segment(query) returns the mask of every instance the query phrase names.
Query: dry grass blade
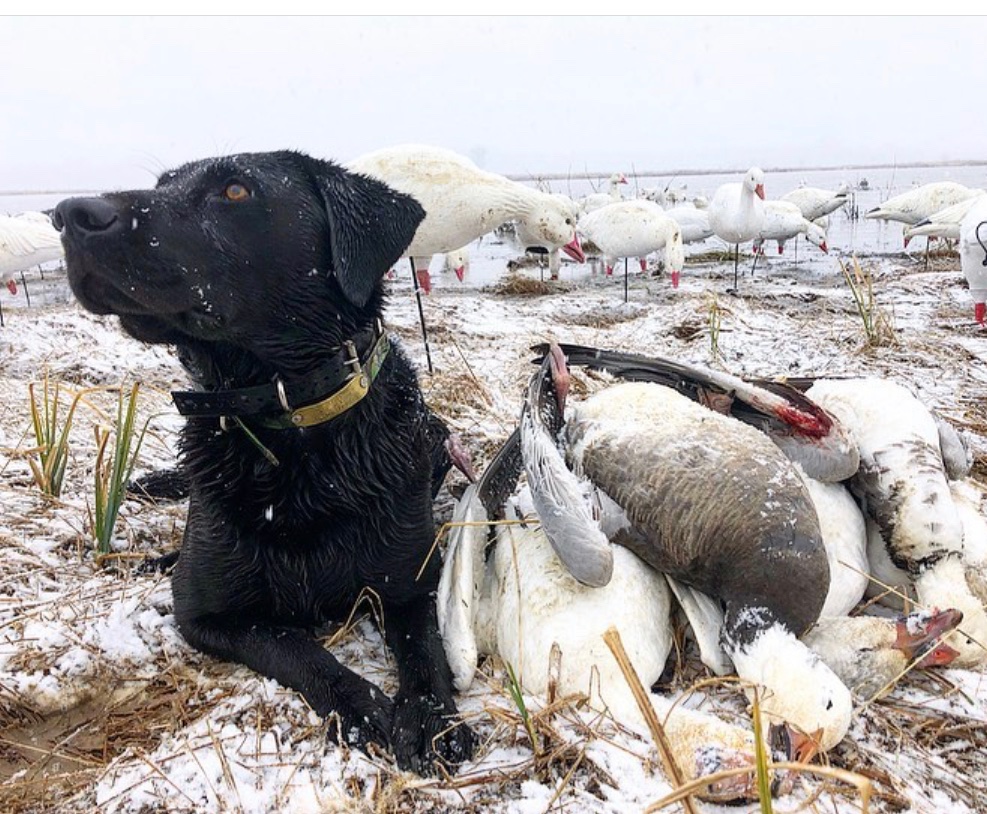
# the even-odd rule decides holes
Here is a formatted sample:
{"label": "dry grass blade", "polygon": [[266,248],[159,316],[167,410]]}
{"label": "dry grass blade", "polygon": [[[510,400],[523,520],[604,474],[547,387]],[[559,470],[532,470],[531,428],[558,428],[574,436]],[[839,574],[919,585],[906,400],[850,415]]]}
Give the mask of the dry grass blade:
{"label": "dry grass blade", "polygon": [[[767,768],[774,771],[787,771],[818,776],[848,784],[857,788],[860,796],[861,814],[869,814],[869,807],[873,789],[871,780],[861,775],[838,768],[791,762],[768,763]],[[683,785],[667,796],[645,808],[645,814],[652,814],[678,802],[684,802],[689,795],[697,792],[710,783],[750,773],[750,769],[742,767],[719,772],[700,778]]]}
{"label": "dry grass blade", "polygon": [[[646,721],[657,746],[669,779],[680,789],[684,784],[684,776],[676,761],[667,737],[643,686],[625,651],[618,631],[611,626],[602,637],[617,661],[639,708]],[[689,792],[681,798],[686,811],[690,814],[698,814]],[[704,782],[699,784],[698,790],[709,784]]]}
{"label": "dry grass blade", "polygon": [[862,323],[868,347],[874,347],[898,344],[891,319],[883,309],[878,305],[874,294],[872,274],[862,268],[857,257],[853,255],[852,266],[839,261],[841,271],[849,287]]}

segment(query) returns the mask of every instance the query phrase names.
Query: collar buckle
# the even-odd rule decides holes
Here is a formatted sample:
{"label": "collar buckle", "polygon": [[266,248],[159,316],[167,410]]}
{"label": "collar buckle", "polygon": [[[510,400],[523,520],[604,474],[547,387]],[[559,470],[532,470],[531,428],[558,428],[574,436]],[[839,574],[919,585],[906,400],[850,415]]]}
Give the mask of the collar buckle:
{"label": "collar buckle", "polygon": [[[351,372],[348,380],[355,376],[359,376],[362,372],[362,367],[355,343],[350,340],[346,340],[343,345],[347,353],[347,357],[342,364],[350,368]],[[286,408],[286,411],[291,412],[290,408]]]}

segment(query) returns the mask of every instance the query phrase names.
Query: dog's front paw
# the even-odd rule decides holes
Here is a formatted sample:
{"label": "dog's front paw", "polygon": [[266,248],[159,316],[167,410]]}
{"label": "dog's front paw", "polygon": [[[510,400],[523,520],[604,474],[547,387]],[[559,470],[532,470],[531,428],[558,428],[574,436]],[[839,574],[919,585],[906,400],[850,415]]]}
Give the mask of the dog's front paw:
{"label": "dog's front paw", "polygon": [[334,687],[332,708],[327,715],[329,726],[328,739],[366,751],[369,744],[373,743],[386,749],[390,746],[394,712],[393,702],[376,686],[354,675],[348,680],[339,683]]}
{"label": "dog's front paw", "polygon": [[464,762],[472,757],[476,744],[476,737],[470,728],[458,720],[455,708],[448,708],[431,695],[414,697],[400,697],[396,700],[391,738],[392,748],[399,767],[423,775],[436,774],[436,761],[440,760],[447,764],[456,764]]}

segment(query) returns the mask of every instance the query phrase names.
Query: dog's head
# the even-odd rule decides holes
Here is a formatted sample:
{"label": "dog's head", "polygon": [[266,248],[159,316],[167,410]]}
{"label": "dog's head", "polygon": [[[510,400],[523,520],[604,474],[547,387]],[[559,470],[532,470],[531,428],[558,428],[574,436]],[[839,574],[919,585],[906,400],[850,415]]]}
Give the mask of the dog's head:
{"label": "dog's head", "polygon": [[137,338],[152,342],[221,341],[251,348],[254,337],[323,331],[332,336],[379,313],[382,303],[381,278],[409,244],[425,212],[415,200],[375,180],[348,172],[335,164],[292,151],[235,155],[192,162],[161,176],[155,189],[111,193],[98,197],[68,199],[57,206],[53,223],[62,230],[70,287],[83,306],[98,314],[119,314],[123,328]]}

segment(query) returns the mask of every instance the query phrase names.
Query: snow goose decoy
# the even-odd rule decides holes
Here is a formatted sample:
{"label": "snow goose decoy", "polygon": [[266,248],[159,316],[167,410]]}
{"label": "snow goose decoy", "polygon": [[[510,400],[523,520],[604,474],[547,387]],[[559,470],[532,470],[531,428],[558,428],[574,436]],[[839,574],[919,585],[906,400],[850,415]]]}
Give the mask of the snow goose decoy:
{"label": "snow goose decoy", "polygon": [[755,250],[759,249],[766,240],[776,240],[778,248],[778,253],[782,255],[786,241],[801,234],[828,255],[825,231],[819,226],[804,217],[797,205],[789,202],[772,200],[764,202],[764,218],[755,240]]}
{"label": "snow goose decoy", "polygon": [[[553,242],[544,233],[532,228],[528,221],[521,220],[516,222],[515,235],[520,249],[524,251],[534,250],[540,252],[545,252],[548,256],[548,262],[551,279],[558,279],[560,264],[560,249],[565,248],[561,245]],[[569,197],[560,193],[550,193],[569,212],[574,223],[578,220],[579,212],[579,206]]]}
{"label": "snow goose decoy", "polygon": [[932,214],[912,226],[907,226],[902,230],[906,248],[913,237],[923,236],[954,240],[959,240],[961,223],[966,214],[975,206],[984,194],[984,190],[973,190],[974,194],[967,198]]}
{"label": "snow goose decoy", "polygon": [[665,214],[677,222],[682,230],[682,243],[687,244],[703,241],[712,235],[713,231],[709,224],[709,219],[707,211],[692,205],[683,205],[666,210]]}
{"label": "snow goose decoy", "polygon": [[753,166],[745,175],[741,182],[724,184],[717,189],[709,206],[709,223],[715,234],[727,243],[735,246],[735,269],[734,286],[736,289],[739,261],[739,244],[748,242],[756,238],[763,222],[764,214],[763,200],[765,196],[763,171]]}
{"label": "snow goose decoy", "polygon": [[592,242],[604,253],[608,276],[612,273],[614,263],[617,258],[638,257],[643,271],[646,267],[646,256],[664,247],[666,263],[670,271],[673,287],[678,287],[681,270],[684,264],[684,253],[681,229],[676,221],[666,215],[657,204],[644,200],[634,200],[611,204],[583,216],[578,223],[578,232]]}
{"label": "snow goose decoy", "polygon": [[849,188],[844,184],[835,192],[828,190],[814,187],[802,186],[782,196],[780,200],[795,204],[805,219],[813,221],[830,214],[846,204],[849,199]]}
{"label": "snow goose decoy", "polygon": [[[31,212],[13,216],[0,216],[0,281],[5,285],[12,295],[17,293],[15,275],[35,266],[60,259],[64,256],[60,232],[55,229],[46,215],[39,212]],[[2,311],[0,311],[0,324],[2,324]]]}
{"label": "snow goose decoy", "polygon": [[586,214],[600,208],[622,200],[620,192],[620,185],[628,183],[625,174],[617,172],[612,174],[609,178],[609,192],[595,192],[583,197],[579,202],[579,207],[582,213]]}
{"label": "snow goose decoy", "polygon": [[945,181],[926,184],[893,197],[867,212],[864,217],[870,219],[877,219],[900,222],[909,225],[913,225],[941,210],[977,194],[979,191],[954,182]]}
{"label": "snow goose decoy", "polygon": [[481,170],[470,160],[452,151],[426,145],[400,145],[371,152],[350,161],[345,168],[381,180],[399,191],[414,196],[425,210],[426,215],[404,255],[410,258],[423,287],[428,288],[428,265],[432,255],[452,251],[467,244],[512,219],[523,221],[529,230],[546,243],[557,246],[581,263],[584,259],[575,231],[575,219],[568,207],[556,198],[497,174]]}
{"label": "snow goose decoy", "polygon": [[949,432],[907,388],[892,381],[880,379],[818,379],[805,393],[839,419],[840,423],[853,433],[861,458],[860,469],[848,483],[862,504],[865,514],[879,532],[892,561],[911,576],[919,601],[929,608],[955,608],[963,613],[962,627],[947,640],[959,653],[955,666],[975,667],[987,663],[987,613],[981,600],[970,591],[966,578],[966,558],[963,522],[953,499],[947,478],[947,459],[952,470],[958,465],[953,455],[944,460],[942,436],[949,438]]}
{"label": "snow goose decoy", "polygon": [[469,247],[465,246],[458,249],[446,252],[444,258],[443,270],[447,272],[451,270],[454,272],[459,282],[463,282],[466,270],[469,263]]}
{"label": "snow goose decoy", "polygon": [[984,326],[987,319],[987,196],[980,196],[967,214],[962,219],[960,227],[960,253],[961,267],[968,283],[971,297],[974,303],[976,322]]}

